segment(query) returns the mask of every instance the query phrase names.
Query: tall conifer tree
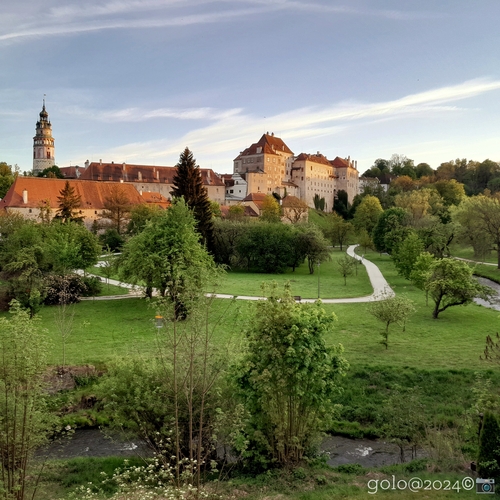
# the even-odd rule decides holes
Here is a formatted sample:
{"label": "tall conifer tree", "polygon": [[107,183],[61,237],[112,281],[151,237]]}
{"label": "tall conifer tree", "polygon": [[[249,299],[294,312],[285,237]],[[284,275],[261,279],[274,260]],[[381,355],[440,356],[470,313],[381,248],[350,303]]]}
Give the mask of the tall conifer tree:
{"label": "tall conifer tree", "polygon": [[183,197],[188,206],[192,210],[197,223],[197,229],[202,238],[202,242],[206,245],[208,250],[212,252],[213,246],[213,220],[210,201],[208,197],[207,190],[204,185],[200,169],[196,162],[191,151],[186,147],[180,156],[179,162],[176,166],[177,170],[173,180],[173,188],[171,192],[174,197]]}
{"label": "tall conifer tree", "polygon": [[84,217],[79,215],[79,210],[81,202],[81,197],[76,192],[74,186],[73,188],[67,180],[64,187],[60,192],[61,196],[57,197],[59,204],[59,208],[57,211],[55,218],[61,219],[64,222],[72,221],[79,222],[83,222]]}

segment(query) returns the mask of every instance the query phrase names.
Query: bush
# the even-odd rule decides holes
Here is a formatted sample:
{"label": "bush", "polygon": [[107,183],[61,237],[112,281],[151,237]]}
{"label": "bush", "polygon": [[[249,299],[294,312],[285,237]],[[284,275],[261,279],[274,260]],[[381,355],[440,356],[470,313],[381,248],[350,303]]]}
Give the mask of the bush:
{"label": "bush", "polygon": [[82,294],[83,297],[90,297],[99,295],[103,289],[103,284],[100,278],[96,276],[85,276],[81,278],[85,286],[85,290]]}
{"label": "bush", "polygon": [[75,274],[69,274],[64,276],[56,275],[50,275],[45,278],[46,292],[46,296],[44,302],[47,305],[54,305],[78,303],[80,301],[80,297],[83,296],[87,289],[83,280],[81,277]]}

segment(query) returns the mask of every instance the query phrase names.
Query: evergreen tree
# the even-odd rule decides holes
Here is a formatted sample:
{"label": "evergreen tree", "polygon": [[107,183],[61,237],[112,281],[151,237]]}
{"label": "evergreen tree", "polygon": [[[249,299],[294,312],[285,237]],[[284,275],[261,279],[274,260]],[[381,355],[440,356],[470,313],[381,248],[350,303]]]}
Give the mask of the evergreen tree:
{"label": "evergreen tree", "polygon": [[80,195],[76,194],[74,187],[70,186],[69,181],[66,181],[64,188],[60,192],[60,196],[57,198],[59,203],[59,208],[55,217],[62,220],[64,222],[72,221],[79,222],[83,221],[83,217],[77,215],[80,207],[81,201]]}
{"label": "evergreen tree", "polygon": [[487,412],[484,416],[480,437],[478,461],[478,474],[483,478],[495,479],[497,482],[500,477],[500,469],[499,465],[500,455],[500,427],[496,418],[492,413]]}
{"label": "evergreen tree", "polygon": [[211,252],[213,248],[213,220],[210,200],[203,182],[200,169],[196,162],[191,151],[186,147],[180,156],[173,182],[172,196],[179,198],[183,197],[186,203],[193,212],[197,223],[197,230],[201,235],[202,241]]}

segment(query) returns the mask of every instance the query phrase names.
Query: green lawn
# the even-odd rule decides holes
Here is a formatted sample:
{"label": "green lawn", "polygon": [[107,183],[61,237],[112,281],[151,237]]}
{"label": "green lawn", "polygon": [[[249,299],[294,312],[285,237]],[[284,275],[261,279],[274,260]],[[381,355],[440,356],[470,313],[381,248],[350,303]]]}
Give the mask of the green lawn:
{"label": "green lawn", "polygon": [[474,256],[474,252],[472,247],[468,245],[452,244],[450,247],[450,251],[452,256],[457,257],[474,260],[474,261],[483,262],[497,263],[497,251],[492,250],[486,254],[486,255],[479,259]]}
{"label": "green lawn", "polygon": [[[500,316],[498,312],[474,304],[450,308],[440,315],[438,321],[431,318],[431,305],[425,306],[425,295],[397,274],[389,257],[374,253],[364,255],[379,266],[396,293],[405,293],[415,302],[417,311],[407,324],[405,333],[398,325],[390,325],[389,350],[380,344],[382,325],[368,313],[369,304],[325,304],[324,308],[337,314],[338,323],[327,339],[330,344],[343,343],[345,350],[345,356],[352,365],[388,365],[398,367],[408,366],[423,369],[441,369],[484,368],[484,363],[478,359],[484,348],[486,335],[500,331]],[[144,299],[132,298],[123,300],[101,301],[84,301],[76,305],[73,332],[67,342],[67,356],[70,363],[104,362],[112,356],[154,348],[155,329],[152,323],[154,312]],[[231,339],[239,341],[254,307],[253,302],[237,301],[225,312],[231,301],[222,299],[215,302],[216,310],[227,319],[218,328],[216,335],[224,343]],[[58,363],[61,342],[55,326],[54,311],[53,307],[44,307],[39,314],[43,324],[48,330],[54,346],[51,362]],[[354,277],[348,280],[347,291],[350,287]]]}
{"label": "green lawn", "polygon": [[291,285],[292,294],[307,298],[318,298],[318,283],[321,298],[359,297],[369,295],[373,292],[369,279],[364,266],[360,264],[357,265],[357,273],[347,278],[347,285],[344,285],[344,280],[338,269],[337,260],[346,254],[335,249],[331,254],[331,260],[320,264],[319,272],[316,265],[314,274],[310,275],[307,263],[303,264],[293,272],[290,270],[283,274],[270,275],[240,271],[229,271],[220,286],[220,292],[233,295],[262,296],[261,286],[263,282],[276,281],[280,286],[289,281]]}

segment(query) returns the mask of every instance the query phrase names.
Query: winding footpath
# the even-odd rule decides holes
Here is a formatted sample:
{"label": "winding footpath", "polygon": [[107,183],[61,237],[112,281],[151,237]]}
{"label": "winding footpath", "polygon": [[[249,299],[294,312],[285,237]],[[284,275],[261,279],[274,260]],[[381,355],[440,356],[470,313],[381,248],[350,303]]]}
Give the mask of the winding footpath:
{"label": "winding footpath", "polygon": [[[347,248],[347,254],[361,262],[365,267],[373,289],[373,293],[367,296],[350,298],[344,298],[334,299],[322,298],[321,301],[328,304],[339,303],[357,303],[377,301],[392,297],[396,294],[393,291],[377,266],[370,261],[355,253],[355,248],[359,245],[352,245]],[[142,295],[141,287],[136,286],[111,279],[109,279],[109,284],[115,285],[129,289],[129,295],[124,295],[81,298],[83,300],[109,300],[129,298]],[[215,294],[216,298],[226,299],[249,300],[261,300],[265,297],[253,296],[246,296],[240,295],[236,296],[227,294]],[[302,298],[300,302],[307,303],[312,303],[316,302],[317,298]],[[97,276],[91,274],[88,276]]]}

